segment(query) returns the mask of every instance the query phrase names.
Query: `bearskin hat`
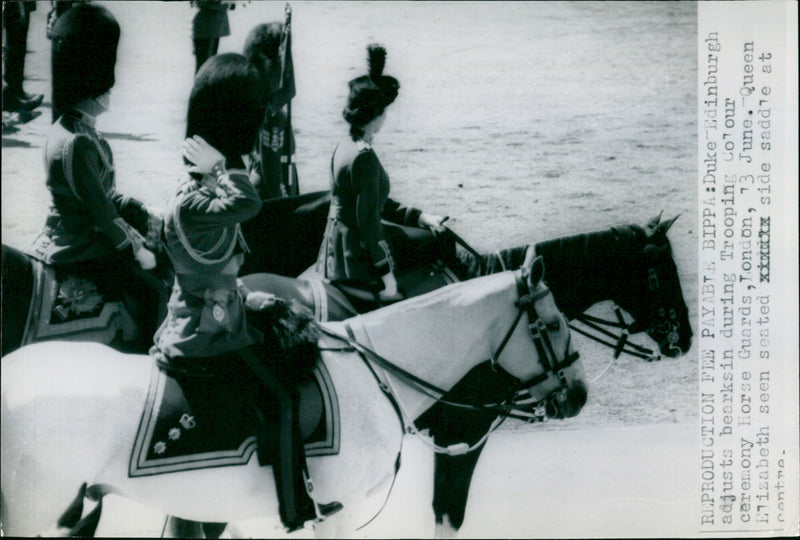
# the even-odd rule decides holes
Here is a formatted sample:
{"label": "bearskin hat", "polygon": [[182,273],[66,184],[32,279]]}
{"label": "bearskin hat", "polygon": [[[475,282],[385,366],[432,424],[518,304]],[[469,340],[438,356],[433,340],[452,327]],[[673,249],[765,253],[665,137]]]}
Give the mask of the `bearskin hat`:
{"label": "bearskin hat", "polygon": [[68,109],[83,100],[97,97],[109,91],[116,81],[114,72],[120,32],[120,27],[112,13],[104,7],[92,4],[79,4],[72,7],[59,17],[53,29],[52,38],[52,76],[54,119],[59,116]]}
{"label": "bearskin hat", "polygon": [[207,60],[196,74],[188,105],[186,138],[199,135],[224,155],[229,161],[237,159],[251,151],[264,115],[265,107],[261,78],[256,67],[243,56],[235,53],[227,53],[214,56]]}

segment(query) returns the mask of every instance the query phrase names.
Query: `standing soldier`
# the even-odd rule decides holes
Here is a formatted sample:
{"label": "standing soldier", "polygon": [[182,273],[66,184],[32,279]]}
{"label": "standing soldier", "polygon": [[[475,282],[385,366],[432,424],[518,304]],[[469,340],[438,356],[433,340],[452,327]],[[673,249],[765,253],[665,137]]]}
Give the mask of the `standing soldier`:
{"label": "standing soldier", "polygon": [[[262,199],[266,199],[296,194],[297,178],[296,166],[292,159],[295,153],[295,141],[291,126],[291,120],[285,109],[295,94],[292,74],[291,57],[286,50],[288,37],[286,26],[278,21],[255,26],[247,37],[244,48],[244,54],[258,69],[264,82],[264,89],[267,102],[267,108],[254,150],[251,154],[251,178],[257,188]],[[287,81],[287,71],[291,80]]]}
{"label": "standing soldier", "polygon": [[3,111],[12,112],[25,112],[33,110],[43,102],[43,95],[39,94],[34,95],[26,93],[23,89],[24,71],[30,13],[36,9],[36,1],[16,1],[12,2],[3,0],[2,5],[3,9],[4,53],[2,105]]}
{"label": "standing soldier", "polygon": [[194,54],[196,59],[195,74],[208,58],[217,54],[220,38],[230,35],[230,30],[227,12],[233,5],[229,2],[224,2],[220,0],[194,0],[190,3],[199,9],[193,20],[193,36]]}

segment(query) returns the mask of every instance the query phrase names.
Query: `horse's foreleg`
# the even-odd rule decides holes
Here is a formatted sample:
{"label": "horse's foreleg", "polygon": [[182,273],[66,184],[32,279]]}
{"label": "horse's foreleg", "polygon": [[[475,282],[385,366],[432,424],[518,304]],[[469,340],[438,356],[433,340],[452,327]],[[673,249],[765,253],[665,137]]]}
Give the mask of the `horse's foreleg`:
{"label": "horse's foreleg", "polygon": [[437,535],[440,534],[440,526],[449,525],[454,535],[463,523],[470,484],[477,461],[485,445],[481,445],[471,452],[458,456],[451,456],[443,454],[436,454],[434,468],[434,491],[433,506],[437,527]]}

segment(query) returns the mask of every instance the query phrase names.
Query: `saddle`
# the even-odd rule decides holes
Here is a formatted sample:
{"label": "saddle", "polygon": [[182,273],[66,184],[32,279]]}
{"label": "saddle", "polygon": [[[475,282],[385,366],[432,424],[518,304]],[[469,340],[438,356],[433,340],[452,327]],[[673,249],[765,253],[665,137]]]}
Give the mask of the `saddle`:
{"label": "saddle", "polygon": [[[250,371],[244,367],[219,371],[207,366],[196,366],[190,370],[173,369],[163,370],[154,362],[148,393],[133,447],[129,467],[129,476],[136,477],[222,466],[246,465],[260,444],[274,447],[278,438],[259,441],[259,421],[252,407],[250,390],[256,383]],[[338,454],[340,436],[338,399],[329,374],[322,362],[318,362],[312,374],[298,382],[296,389],[300,396],[298,417],[307,457]],[[277,405],[266,396],[261,402],[263,412],[267,417],[276,411]],[[258,451],[259,456],[275,453]]]}
{"label": "saddle", "polygon": [[299,434],[305,442],[306,455],[325,455],[339,452],[338,402],[329,374],[319,358],[318,335],[311,315],[299,307],[276,301],[270,308],[248,313],[250,322],[264,331],[264,341],[257,346],[208,357],[184,358],[168,358],[158,355],[130,464],[130,476],[138,476],[224,465],[246,464],[256,450],[261,465],[268,465],[278,449],[278,431],[284,433],[281,445],[286,443],[287,418],[278,401],[278,396],[269,395],[270,389],[277,391],[268,380],[281,381],[280,386],[291,388],[297,394]]}
{"label": "saddle", "polygon": [[21,345],[52,340],[92,341],[109,344],[120,337],[123,342],[132,342],[140,337],[138,326],[119,295],[110,287],[90,271],[81,272],[79,268],[58,269],[33,259],[33,285],[31,301]]}

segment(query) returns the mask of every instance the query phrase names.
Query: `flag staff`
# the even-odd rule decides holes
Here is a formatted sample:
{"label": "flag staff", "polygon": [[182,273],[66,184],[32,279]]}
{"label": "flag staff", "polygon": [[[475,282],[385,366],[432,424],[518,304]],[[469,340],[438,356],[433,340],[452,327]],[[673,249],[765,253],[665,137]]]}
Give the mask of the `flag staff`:
{"label": "flag staff", "polygon": [[281,81],[281,86],[285,89],[289,88],[287,103],[287,109],[286,122],[284,134],[282,163],[283,171],[282,179],[284,183],[284,190],[287,195],[294,196],[299,194],[299,187],[294,165],[294,150],[292,143],[293,138],[291,112],[291,99],[295,93],[293,66],[291,51],[291,23],[292,11],[288,2],[285,6],[285,14]]}

